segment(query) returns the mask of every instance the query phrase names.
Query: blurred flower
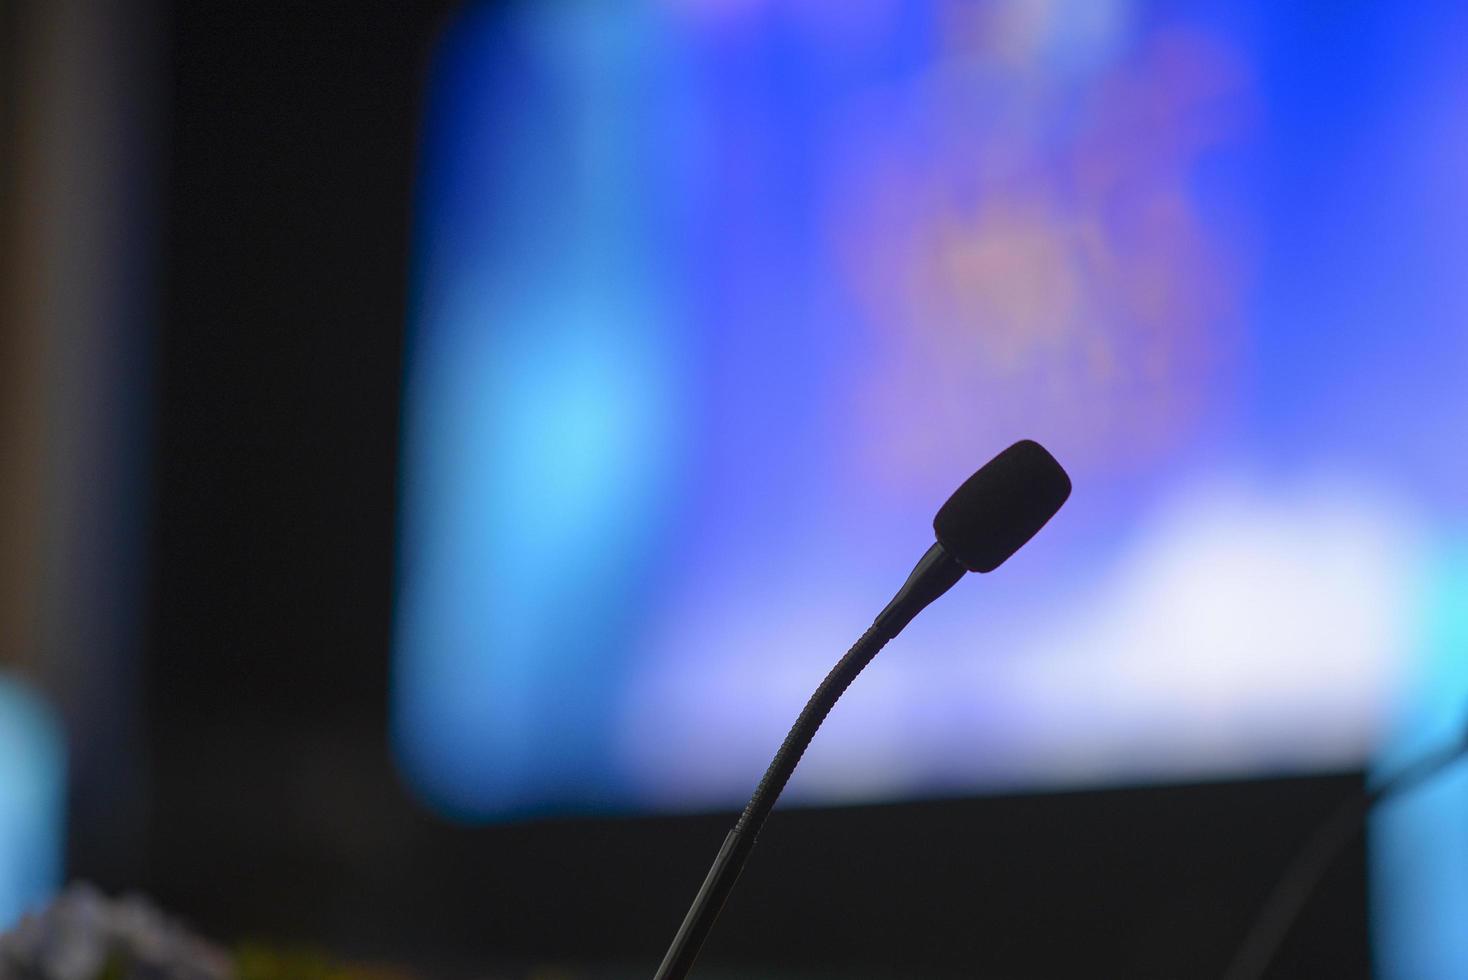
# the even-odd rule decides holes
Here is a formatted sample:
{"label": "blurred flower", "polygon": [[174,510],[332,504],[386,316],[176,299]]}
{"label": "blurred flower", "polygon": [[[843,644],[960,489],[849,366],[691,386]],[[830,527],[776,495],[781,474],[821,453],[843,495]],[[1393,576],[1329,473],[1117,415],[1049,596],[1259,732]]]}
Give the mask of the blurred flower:
{"label": "blurred flower", "polygon": [[234,980],[236,973],[228,954],[196,937],[140,897],[128,896],[112,901],[88,884],[73,884],[46,909],[27,916],[11,931],[0,936],[0,975],[7,980],[197,980]]}

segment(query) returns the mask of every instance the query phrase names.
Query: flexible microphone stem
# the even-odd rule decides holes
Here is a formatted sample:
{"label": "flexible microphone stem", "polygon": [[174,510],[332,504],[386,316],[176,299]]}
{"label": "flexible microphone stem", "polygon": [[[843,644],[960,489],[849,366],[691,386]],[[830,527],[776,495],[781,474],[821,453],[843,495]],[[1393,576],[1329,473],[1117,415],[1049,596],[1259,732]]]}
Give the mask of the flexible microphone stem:
{"label": "flexible microphone stem", "polygon": [[747,806],[726,839],[655,976],[655,980],[682,980],[686,977],[740,873],[773,806],[824,719],[845,690],[888,641],[900,633],[913,617],[970,571],[985,573],[995,570],[1056,514],[1071,492],[1070,479],[1058,462],[1037,442],[1021,439],[991,459],[959,487],[934,517],[935,543],[924,555],[898,593],[817,688],[776,753]]}
{"label": "flexible microphone stem", "polygon": [[744,811],[727,837],[655,976],[655,980],[684,980],[737,880],[768,815],[822,722],[846,689],[889,640],[896,636],[924,607],[952,587],[968,570],[938,544],[934,544],[920,561],[896,596],[817,687],[779,748]]}

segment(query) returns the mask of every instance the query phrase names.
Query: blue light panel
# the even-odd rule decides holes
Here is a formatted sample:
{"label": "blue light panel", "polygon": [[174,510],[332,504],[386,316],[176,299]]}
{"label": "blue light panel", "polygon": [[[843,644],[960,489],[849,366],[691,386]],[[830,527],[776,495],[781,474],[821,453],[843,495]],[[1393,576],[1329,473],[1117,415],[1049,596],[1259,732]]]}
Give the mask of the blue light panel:
{"label": "blue light panel", "polygon": [[65,750],[60,730],[48,709],[18,680],[0,673],[0,932],[15,926],[24,912],[36,910],[52,897],[61,883],[65,808]]}

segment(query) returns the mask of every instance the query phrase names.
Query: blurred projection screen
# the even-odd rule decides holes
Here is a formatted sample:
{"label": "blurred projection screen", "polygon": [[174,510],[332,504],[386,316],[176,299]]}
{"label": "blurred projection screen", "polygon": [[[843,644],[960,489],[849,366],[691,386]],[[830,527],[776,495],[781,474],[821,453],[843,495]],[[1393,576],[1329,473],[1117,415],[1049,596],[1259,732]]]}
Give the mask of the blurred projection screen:
{"label": "blurred projection screen", "polygon": [[1461,568],[1468,495],[1466,290],[1460,262],[1468,239],[1468,75],[1455,68],[1463,16],[1446,4],[1391,10],[1238,3],[670,0],[664,3],[567,2],[467,8],[444,32],[429,83],[418,184],[405,415],[392,738],[405,779],[437,811],[467,821],[550,813],[691,811],[741,804],[813,686],[888,599],[928,543],[933,511],[972,469],[1021,436],[1044,442],[1072,473],[1076,493],[1053,525],[994,575],[969,579],[877,660],[838,708],[790,786],[795,801],[833,803],[1359,767],[1388,733],[1410,679],[1434,661],[1443,570]]}

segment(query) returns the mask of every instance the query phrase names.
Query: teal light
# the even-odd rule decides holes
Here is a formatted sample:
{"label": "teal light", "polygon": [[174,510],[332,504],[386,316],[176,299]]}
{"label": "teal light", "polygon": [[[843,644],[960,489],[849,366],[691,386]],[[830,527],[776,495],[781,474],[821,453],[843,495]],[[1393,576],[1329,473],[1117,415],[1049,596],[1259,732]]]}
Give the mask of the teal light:
{"label": "teal light", "polygon": [[[1371,893],[1377,974],[1383,980],[1431,980],[1468,977],[1468,763],[1461,762],[1434,781],[1389,804],[1371,821]],[[1380,771],[1393,771],[1409,760],[1460,738],[1468,717],[1468,542],[1459,542],[1439,561],[1428,596],[1424,653],[1421,666],[1407,692],[1400,723],[1379,765]]]}
{"label": "teal light", "polygon": [[506,15],[478,7],[448,37],[433,85],[419,220],[421,259],[408,357],[393,732],[396,755],[409,784],[442,812],[468,820],[536,810],[597,809],[626,804],[627,791],[608,737],[619,709],[611,693],[627,667],[644,598],[670,540],[671,484],[682,451],[680,344],[666,310],[669,288],[653,257],[658,215],[669,195],[640,165],[655,130],[642,94],[657,90],[659,27],[644,16],[607,17],[607,4],[580,2]]}
{"label": "teal light", "polygon": [[16,678],[0,673],[0,932],[11,927],[26,912],[48,901],[59,886],[62,873],[65,790],[65,750],[60,730],[49,709]]}

